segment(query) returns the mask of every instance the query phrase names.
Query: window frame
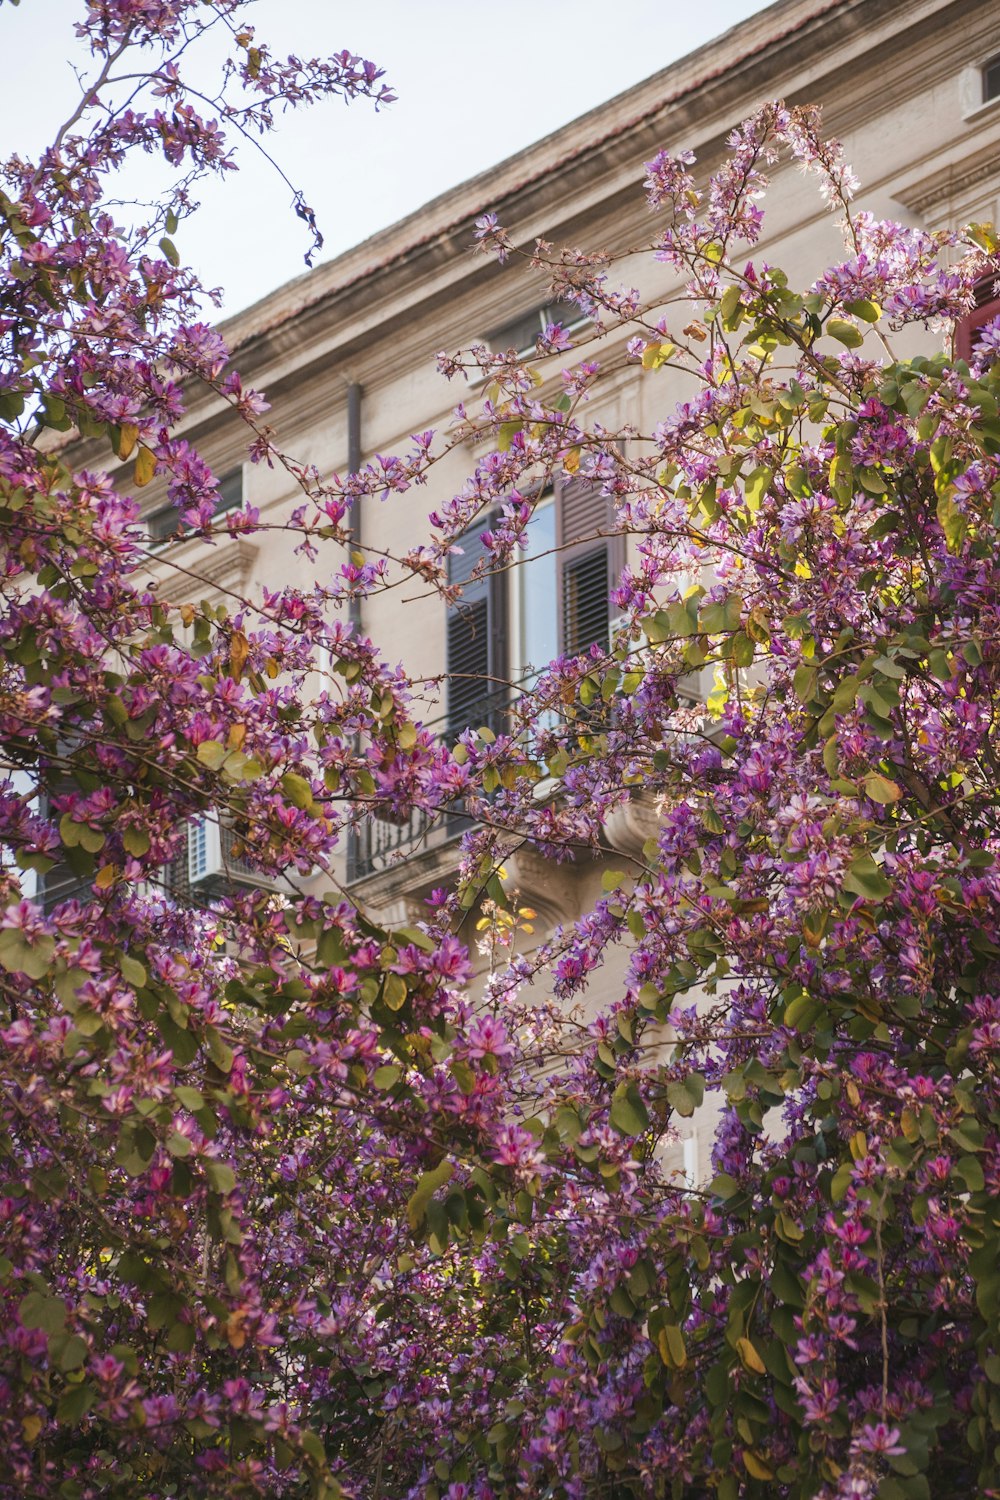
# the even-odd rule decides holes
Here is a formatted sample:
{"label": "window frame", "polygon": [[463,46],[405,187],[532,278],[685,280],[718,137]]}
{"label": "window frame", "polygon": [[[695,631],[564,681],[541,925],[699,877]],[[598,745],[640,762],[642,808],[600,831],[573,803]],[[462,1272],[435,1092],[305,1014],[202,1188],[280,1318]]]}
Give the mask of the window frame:
{"label": "window frame", "polygon": [[1000,264],[995,269],[980,279],[975,288],[975,306],[957,325],[955,343],[957,357],[970,363],[974,356],[976,344],[975,337],[976,331],[1000,316],[1000,293],[996,289],[1000,282]]}
{"label": "window frame", "polygon": [[[549,324],[558,323],[569,335],[578,332],[592,320],[574,304],[565,300],[555,300],[537,306],[508,321],[487,335],[486,342],[494,353],[505,353],[512,348],[518,360],[535,354],[537,338]],[[529,323],[535,325],[527,343],[515,343],[514,338],[523,330],[527,332]],[[560,314],[571,310],[575,316],[563,318]]]}

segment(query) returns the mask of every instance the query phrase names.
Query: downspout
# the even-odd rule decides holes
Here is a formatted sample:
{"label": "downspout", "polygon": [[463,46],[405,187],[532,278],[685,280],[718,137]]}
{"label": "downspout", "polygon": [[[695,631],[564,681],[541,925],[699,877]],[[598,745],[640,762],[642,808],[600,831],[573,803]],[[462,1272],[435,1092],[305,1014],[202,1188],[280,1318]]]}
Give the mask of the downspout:
{"label": "downspout", "polygon": [[[347,387],[347,466],[349,479],[357,474],[361,466],[361,424],[363,388],[359,382],[350,380]],[[351,532],[353,549],[359,549],[362,541],[362,513],[359,499],[355,499],[348,510],[348,522]],[[352,595],[349,604],[349,620],[356,634],[360,632],[361,614],[361,600],[359,595]]]}
{"label": "downspout", "polygon": [[[347,459],[348,481],[359,472],[361,464],[361,420],[363,387],[356,380],[347,380]],[[360,826],[351,823],[347,844],[347,878],[349,882],[371,872],[372,823],[370,818],[365,818]],[[360,548],[362,518],[360,498],[355,498],[347,511],[347,521],[351,536],[347,551]],[[348,619],[354,634],[359,637],[361,631],[361,600],[359,595],[352,594],[348,603]],[[359,748],[357,735],[354,748]]]}

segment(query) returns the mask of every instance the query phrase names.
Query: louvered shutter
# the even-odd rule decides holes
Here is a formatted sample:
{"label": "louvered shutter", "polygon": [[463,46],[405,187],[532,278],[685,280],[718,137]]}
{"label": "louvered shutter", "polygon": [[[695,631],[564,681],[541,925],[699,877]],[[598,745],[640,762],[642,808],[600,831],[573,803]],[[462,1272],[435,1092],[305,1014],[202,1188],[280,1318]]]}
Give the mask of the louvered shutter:
{"label": "louvered shutter", "polygon": [[590,480],[574,476],[561,478],[556,489],[556,536],[559,559],[559,629],[560,651],[574,656],[595,644],[607,647],[609,640],[610,592],[617,584],[624,558],[624,537],[609,534],[614,523],[612,499],[601,494],[601,486]]}
{"label": "louvered shutter", "polygon": [[995,296],[994,289],[1000,276],[1000,267],[976,283],[974,308],[957,324],[956,351],[959,357],[968,361],[972,359],[986,325],[1000,316],[1000,299]]}
{"label": "louvered shutter", "polygon": [[448,738],[451,742],[467,729],[483,726],[500,729],[506,698],[504,683],[506,672],[506,612],[504,606],[503,576],[471,578],[476,565],[483,557],[482,537],[490,522],[483,519],[461,536],[462,555],[452,554],[449,558],[449,582],[463,585],[462,597],[449,608],[447,622],[447,713]]}

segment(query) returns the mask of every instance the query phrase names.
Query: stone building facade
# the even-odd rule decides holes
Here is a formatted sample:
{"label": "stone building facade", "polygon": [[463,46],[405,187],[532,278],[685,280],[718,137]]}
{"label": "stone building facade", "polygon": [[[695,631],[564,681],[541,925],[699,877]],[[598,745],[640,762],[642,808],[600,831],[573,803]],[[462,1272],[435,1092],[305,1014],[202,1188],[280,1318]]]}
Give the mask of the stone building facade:
{"label": "stone building facade", "polygon": [[[879,216],[934,228],[997,218],[1000,192],[1000,7],[992,0],[780,0],[719,39],[436,200],[346,254],[270,293],[222,328],[245,382],[267,391],[271,421],[283,449],[328,476],[406,447],[409,433],[447,429],[456,399],[477,400],[476,387],[460,393],[436,372],[435,354],[485,339],[497,347],[530,345],[548,294],[544,279],[513,263],[503,267],[473,253],[473,222],[487,209],[527,248],[536,240],[614,250],[649,244],[654,235],[642,188],[645,162],[659,150],[693,149],[703,174],[722,158],[730,129],[767,98],[822,105],[826,133],[840,138],[862,185],[859,203]],[[621,559],[610,542],[602,562],[580,545],[590,527],[569,493],[554,496],[550,521],[559,548],[550,575],[526,567],[466,601],[487,624],[472,647],[434,593],[402,603],[399,589],[365,600],[360,626],[414,677],[444,683],[428,690],[426,718],[446,732],[504,709],[493,690],[470,688],[469,662],[511,679],[543,648],[607,627],[606,577]],[[456,862],[456,821],[427,830],[415,820],[403,827],[372,818],[345,851],[344,879],[356,900],[390,920],[411,919],[427,890],[446,881]],[[170,598],[249,593],[306,576],[307,566],[278,532],[206,547],[195,540],[169,539],[150,485],[151,534],[159,541],[154,563]],[[765,238],[754,255],[785,268],[793,285],[809,283],[837,253],[838,233],[812,182],[791,164],[777,170],[768,200]],[[302,499],[283,470],[245,462],[245,434],[220,403],[208,399],[191,407],[185,431],[224,481],[224,501],[255,505],[264,521],[277,521]],[[365,506],[357,520],[364,546],[398,555],[426,538],[428,511],[460,486],[477,455],[461,446],[435,469],[432,486]],[[601,861],[547,868],[537,856],[521,853],[510,876],[539,915],[539,934],[583,911],[600,890]],[[628,420],[647,432],[682,393],[669,376],[648,381],[622,361],[613,336],[600,357],[621,372],[605,382],[591,415],[613,429]],[[607,829],[608,848],[636,852],[647,835],[649,815],[638,802]],[[647,250],[633,257],[627,276],[647,296],[669,291],[668,273]],[[596,979],[596,998],[612,999],[620,973],[611,961]],[[683,1150],[685,1170],[701,1174],[707,1132]],[[226,863],[224,848],[205,850],[206,866]],[[916,353],[918,331],[898,351]]]}

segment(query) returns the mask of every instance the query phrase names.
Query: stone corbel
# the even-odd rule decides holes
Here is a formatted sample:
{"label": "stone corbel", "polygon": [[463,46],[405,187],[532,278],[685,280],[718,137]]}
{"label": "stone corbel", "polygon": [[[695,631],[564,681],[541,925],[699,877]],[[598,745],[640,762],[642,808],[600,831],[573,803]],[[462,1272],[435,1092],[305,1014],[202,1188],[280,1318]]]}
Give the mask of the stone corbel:
{"label": "stone corbel", "polygon": [[539,925],[550,930],[573,920],[581,914],[578,870],[575,864],[559,864],[526,845],[504,859],[505,877],[502,884],[508,893],[517,892],[517,905],[530,907],[536,911]]}
{"label": "stone corbel", "polygon": [[644,862],[643,848],[646,842],[659,831],[660,819],[655,799],[650,796],[638,793],[616,807],[605,820],[604,837],[611,848],[629,859]]}

